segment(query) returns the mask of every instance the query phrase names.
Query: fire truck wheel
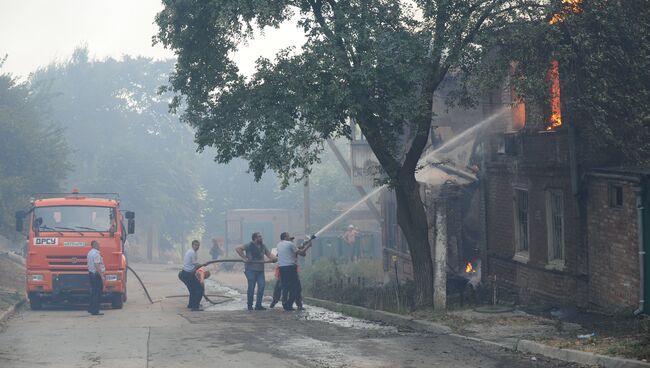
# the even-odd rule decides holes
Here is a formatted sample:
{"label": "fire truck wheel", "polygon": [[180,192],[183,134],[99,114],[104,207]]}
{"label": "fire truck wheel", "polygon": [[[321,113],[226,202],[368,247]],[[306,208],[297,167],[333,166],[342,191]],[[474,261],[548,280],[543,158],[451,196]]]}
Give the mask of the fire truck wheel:
{"label": "fire truck wheel", "polygon": [[123,305],[123,294],[121,293],[115,293],[111,295],[111,303],[112,309],[122,309]]}
{"label": "fire truck wheel", "polygon": [[33,294],[29,294],[30,309],[35,311],[37,310],[41,310],[42,308],[42,301],[39,295]]}

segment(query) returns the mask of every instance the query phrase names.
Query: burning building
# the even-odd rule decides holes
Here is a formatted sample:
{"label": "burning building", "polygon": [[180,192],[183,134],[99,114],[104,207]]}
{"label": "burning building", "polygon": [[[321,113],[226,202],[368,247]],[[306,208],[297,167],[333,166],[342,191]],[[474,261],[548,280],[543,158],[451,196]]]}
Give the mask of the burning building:
{"label": "burning building", "polygon": [[[650,168],[594,168],[594,160],[580,156],[580,143],[569,122],[563,120],[561,112],[559,63],[553,60],[548,74],[551,86],[550,106],[524,106],[523,123],[513,117],[512,126],[504,132],[494,131],[485,142],[486,153],[481,177],[485,212],[485,246],[482,250],[484,278],[495,280],[496,284],[514,292],[519,303],[571,304],[605,309],[611,311],[626,309],[644,310],[644,296],[649,294],[646,250],[650,250],[650,236],[647,231],[648,211],[648,182]],[[541,116],[529,112],[542,111]]]}

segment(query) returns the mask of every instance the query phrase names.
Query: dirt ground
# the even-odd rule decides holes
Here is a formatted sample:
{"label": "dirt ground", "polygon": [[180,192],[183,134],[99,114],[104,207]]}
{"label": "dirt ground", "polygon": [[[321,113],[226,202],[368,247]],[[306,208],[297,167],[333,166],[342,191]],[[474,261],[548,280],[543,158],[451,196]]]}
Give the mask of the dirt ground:
{"label": "dirt ground", "polygon": [[572,308],[561,308],[542,311],[520,310],[516,309],[503,313],[480,313],[469,307],[450,311],[445,314],[436,314],[429,312],[417,312],[413,314],[416,318],[429,320],[445,324],[452,328],[456,333],[481,338],[514,346],[521,339],[538,341],[547,345],[645,361],[650,361],[650,318],[630,315],[609,315]]}
{"label": "dirt ground", "polygon": [[557,309],[541,313],[540,317],[553,320],[557,323],[572,323],[581,326],[580,338],[576,335],[560,338],[554,337],[546,339],[545,343],[549,345],[592,352],[601,354],[618,356],[645,361],[650,361],[650,318],[646,316],[635,316],[631,313],[611,315],[573,308]]}

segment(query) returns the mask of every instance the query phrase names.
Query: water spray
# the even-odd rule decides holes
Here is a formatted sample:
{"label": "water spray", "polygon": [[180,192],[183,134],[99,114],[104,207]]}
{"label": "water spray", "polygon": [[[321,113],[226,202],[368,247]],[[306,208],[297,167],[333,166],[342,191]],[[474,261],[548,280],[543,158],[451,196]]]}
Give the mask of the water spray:
{"label": "water spray", "polygon": [[321,234],[339,221],[357,207],[376,194],[385,188],[388,185],[383,185],[376,188],[361,199],[345,211],[342,213],[329,223],[323,227],[313,235],[312,239],[316,237],[321,235]]}
{"label": "water spray", "polygon": [[[431,164],[431,161],[436,158],[438,154],[443,153],[449,150],[472,134],[478,131],[484,127],[492,123],[504,114],[508,109],[508,107],[503,107],[496,112],[470,128],[464,131],[455,137],[436,148],[420,159],[421,166],[425,166]],[[367,200],[387,187],[387,185],[385,184],[374,189],[353,205],[319,230],[312,236],[314,237],[319,236],[338,222],[356,208]],[[445,165],[446,169],[457,175],[465,178],[469,180],[475,180],[475,178],[461,170]]]}

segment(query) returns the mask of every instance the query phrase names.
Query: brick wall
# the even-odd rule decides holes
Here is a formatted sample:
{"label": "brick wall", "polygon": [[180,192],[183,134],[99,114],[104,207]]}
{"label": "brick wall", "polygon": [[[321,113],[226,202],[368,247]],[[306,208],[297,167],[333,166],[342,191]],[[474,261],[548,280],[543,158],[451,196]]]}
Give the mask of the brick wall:
{"label": "brick wall", "polygon": [[[588,183],[588,227],[589,259],[589,301],[605,309],[618,310],[635,307],[638,303],[639,278],[638,231],[636,201],[636,196],[633,183],[622,181],[615,181],[593,177]],[[611,184],[622,187],[623,202],[621,207],[610,207],[608,189]]]}
{"label": "brick wall", "polygon": [[[587,299],[587,250],[582,237],[578,203],[572,194],[565,134],[543,134],[517,136],[519,147],[514,154],[493,154],[486,168],[486,201],[488,276],[497,276],[497,283],[511,288],[519,294],[520,301],[525,303],[545,300],[560,303],[584,304]],[[549,250],[547,230],[547,193],[550,189],[563,194],[564,238],[564,268],[554,267],[549,263]],[[514,205],[515,187],[528,190],[529,232],[529,248],[527,261],[515,256],[515,212]]]}

